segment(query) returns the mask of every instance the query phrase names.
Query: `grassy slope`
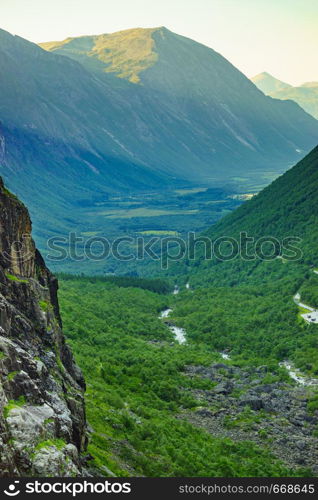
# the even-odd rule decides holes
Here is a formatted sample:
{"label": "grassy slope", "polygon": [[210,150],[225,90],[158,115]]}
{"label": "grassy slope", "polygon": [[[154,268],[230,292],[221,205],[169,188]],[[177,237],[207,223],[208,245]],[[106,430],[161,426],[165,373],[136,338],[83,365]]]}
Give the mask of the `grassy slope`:
{"label": "grassy slope", "polygon": [[244,441],[235,443],[228,439],[216,438],[176,417],[181,410],[194,408],[199,405],[188,392],[190,388],[212,389],[213,381],[185,377],[182,372],[185,365],[195,364],[208,365],[215,360],[220,359],[219,355],[204,343],[185,346],[171,344],[171,334],[157,317],[160,310],[168,306],[171,298],[135,288],[120,288],[111,283],[83,279],[61,281],[60,299],[65,332],[86,378],[87,384],[87,412],[89,422],[93,429],[89,449],[99,473],[107,475],[110,470],[117,475],[176,476],[283,476],[303,473],[288,470],[272,457],[269,451]]}
{"label": "grassy slope", "polygon": [[127,79],[133,83],[140,83],[140,73],[151,66],[156,63],[158,56],[154,49],[154,42],[152,35],[156,29],[137,29],[125,30],[111,34],[107,34],[91,37],[69,38],[61,42],[49,42],[39,44],[44,49],[50,51],[57,51],[61,54],[69,55],[70,53],[81,62],[85,58],[91,58],[96,64],[95,68],[111,73],[115,73],[118,77]]}
{"label": "grassy slope", "polygon": [[184,294],[179,297],[175,313],[176,320],[186,328],[191,338],[198,341],[205,341],[219,349],[229,348],[235,355],[250,361],[263,359],[282,360],[291,357],[302,369],[318,376],[318,346],[317,325],[307,325],[299,316],[299,308],[293,303],[293,296],[299,289],[305,302],[317,305],[318,276],[312,272],[318,260],[317,242],[318,214],[318,148],[315,148],[306,158],[255,197],[224,218],[206,233],[214,240],[223,235],[238,238],[240,231],[245,231],[256,239],[262,236],[274,236],[280,240],[291,235],[301,238],[299,245],[304,256],[298,261],[293,262],[275,258],[267,262],[258,259],[248,262],[238,258],[226,263],[215,259],[213,262],[198,258],[195,262],[181,263],[170,270],[171,275],[175,275],[177,269],[192,286],[199,288],[191,294]]}
{"label": "grassy slope", "polygon": [[[214,241],[221,237],[230,237],[238,240],[241,232],[245,232],[256,241],[262,237],[274,237],[282,243],[285,238],[293,236],[301,239],[295,244],[302,250],[302,257],[296,262],[290,262],[286,265],[279,259],[273,258],[270,262],[265,262],[259,259],[248,261],[237,258],[227,262],[214,258],[212,262],[203,258],[203,252],[199,250],[195,262],[181,262],[177,267],[184,274],[189,273],[193,284],[204,285],[226,284],[235,285],[245,283],[260,283],[292,275],[301,278],[310,268],[315,266],[318,260],[318,251],[317,247],[318,231],[318,146],[311,153],[291,169],[256,196],[222,219],[205,233]],[[251,253],[252,248],[250,245],[247,252]],[[284,252],[284,255],[289,256],[291,252]],[[171,272],[176,274],[176,267]]]}
{"label": "grassy slope", "polygon": [[[286,475],[294,473],[287,471],[266,452],[246,442],[234,443],[226,439],[216,439],[203,431],[175,418],[180,411],[197,407],[198,403],[188,393],[188,388],[212,388],[211,382],[184,377],[181,372],[188,363],[208,365],[219,357],[216,351],[228,349],[235,364],[253,366],[266,364],[269,370],[278,373],[278,360],[291,359],[303,370],[318,376],[318,338],[316,325],[307,326],[299,317],[298,308],[291,299],[298,289],[315,300],[318,280],[310,268],[317,260],[317,199],[317,173],[318,151],[317,147],[308,157],[253,199],[217,224],[209,233],[213,238],[226,234],[236,237],[241,229],[256,237],[268,234],[281,238],[292,234],[302,237],[303,259],[295,263],[276,259],[272,262],[244,263],[238,260],[229,263],[223,262],[212,265],[200,259],[186,271],[194,290],[183,291],[176,297],[160,295],[134,288],[119,288],[113,283],[80,278],[63,282],[60,296],[66,333],[88,380],[88,416],[94,430],[90,447],[97,468],[106,466],[117,474],[160,476],[197,476]],[[168,306],[173,306],[172,320],[187,330],[188,346],[171,345],[171,336],[157,318],[159,311]]]}

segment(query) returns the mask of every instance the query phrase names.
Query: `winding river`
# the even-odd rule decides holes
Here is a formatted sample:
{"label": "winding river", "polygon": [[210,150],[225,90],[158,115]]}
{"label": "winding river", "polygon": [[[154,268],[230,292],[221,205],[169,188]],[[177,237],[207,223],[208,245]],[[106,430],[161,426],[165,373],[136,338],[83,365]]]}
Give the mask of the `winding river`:
{"label": "winding river", "polygon": [[[174,334],[175,338],[179,344],[185,344],[186,342],[186,334],[185,330],[172,324],[167,323],[167,325],[171,332]],[[160,319],[164,319],[169,318],[170,314],[171,314],[172,310],[171,308],[168,308],[160,312]]]}
{"label": "winding river", "polygon": [[[300,385],[305,386],[318,386],[318,379],[308,377],[298,372],[292,363],[286,360],[278,364],[285,368],[292,379]],[[178,327],[173,324],[166,323],[168,327],[173,334],[176,340],[180,344],[186,344],[186,331],[182,328]],[[300,293],[297,293],[293,298],[294,302],[299,306],[310,311],[313,311],[313,308],[300,302],[301,298]],[[161,311],[159,318],[164,320],[168,318],[173,310],[170,308]],[[220,352],[221,357],[225,360],[231,360],[230,355],[225,352]],[[175,295],[179,293],[179,288],[176,284],[173,293]],[[186,289],[190,289],[189,283],[186,284]],[[314,270],[314,274],[318,274],[318,271]]]}
{"label": "winding river", "polygon": [[315,379],[307,377],[299,373],[290,361],[284,361],[280,363],[279,364],[279,365],[285,367],[285,368],[288,372],[289,376],[294,380],[300,385],[305,386],[317,386],[318,384],[318,379]]}

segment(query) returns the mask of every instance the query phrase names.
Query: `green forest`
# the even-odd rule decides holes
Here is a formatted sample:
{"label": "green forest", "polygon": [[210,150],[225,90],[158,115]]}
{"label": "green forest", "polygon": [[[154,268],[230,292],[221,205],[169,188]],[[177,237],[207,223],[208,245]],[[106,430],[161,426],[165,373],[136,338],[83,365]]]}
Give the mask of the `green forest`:
{"label": "green forest", "polygon": [[[297,280],[284,278],[267,285],[244,285],[232,288],[222,287],[196,289],[195,293],[184,293],[176,298],[176,303],[172,317],[176,323],[186,329],[188,333],[188,338],[197,343],[205,343],[217,350],[228,350],[236,361],[241,360],[253,365],[261,364],[264,362],[276,365],[280,361],[287,359],[292,360],[301,370],[316,376],[318,375],[318,345],[317,324],[308,325],[300,316],[299,309],[292,299],[297,290]],[[310,288],[317,293],[318,285],[318,275],[314,286]]]}
{"label": "green forest", "polygon": [[[212,390],[216,382],[198,377],[185,376],[185,368],[190,365],[207,366],[221,361],[219,350],[229,346],[237,355],[237,365],[248,363],[243,338],[243,330],[228,319],[226,325],[220,321],[220,310],[237,304],[237,295],[226,297],[225,293],[219,296],[211,291],[185,292],[177,298],[136,287],[134,279],[131,287],[122,287],[112,281],[69,277],[60,281],[60,290],[59,294],[65,333],[87,381],[86,405],[90,432],[89,452],[93,458],[93,465],[99,473],[107,476],[110,472],[117,475],[176,476],[265,476],[310,475],[309,471],[303,469],[291,470],[273,456],[268,446],[260,447],[246,440],[236,442],[227,438],[214,437],[182,418],[183,413],[197,409],[203,404],[193,396],[193,390]],[[163,321],[158,318],[160,311],[172,305],[176,308],[176,322],[182,313],[189,328],[189,340],[186,345],[179,345]],[[287,372],[279,367],[276,361],[281,355],[278,344],[273,357],[266,347],[254,357],[263,355],[262,364],[267,360],[272,373],[271,380],[288,380]],[[215,337],[208,326],[211,321],[211,311],[194,327],[200,316],[200,304],[215,303]],[[253,328],[268,320],[266,309],[271,306],[267,300],[261,319],[256,322],[257,310],[251,318],[246,332],[250,338]],[[251,311],[246,292],[243,308],[242,319],[246,319]],[[219,330],[221,324],[224,328],[224,341]],[[255,345],[255,353],[261,343],[261,339]],[[294,312],[293,307],[287,306],[287,312]],[[238,341],[234,342],[235,334],[239,334]],[[188,314],[195,309],[198,313]],[[240,352],[239,341],[243,345]],[[199,329],[202,333],[200,340]]]}
{"label": "green forest", "polygon": [[[314,273],[318,260],[317,247],[317,210],[316,197],[318,149],[255,197],[224,218],[204,234],[214,240],[222,235],[238,238],[242,230],[256,238],[270,235],[280,241],[289,236],[298,237],[298,259],[290,259],[281,248],[269,259],[205,260],[201,249],[196,259],[174,263],[164,274],[148,261],[141,274],[152,276],[147,278],[123,276],[92,277],[60,275],[60,301],[65,333],[87,382],[87,410],[90,429],[89,451],[93,465],[101,474],[160,476],[266,476],[311,475],[312,471],[300,465],[303,459],[284,463],[285,453],[274,454],[276,436],[272,429],[284,440],[288,433],[297,432],[298,425],[314,439],[318,436],[315,413],[318,409],[317,385],[305,384],[301,389],[286,368],[286,363],[291,363],[305,381],[318,376],[318,345],[317,324],[307,324],[301,315],[304,311],[295,298],[298,294],[302,303],[318,307],[318,275]],[[266,406],[266,390],[274,400],[276,393],[289,400],[285,408],[293,408],[290,419],[284,422],[284,409],[260,410]],[[205,410],[214,416],[209,425],[221,422],[223,431],[216,434],[203,425]],[[179,344],[173,334],[172,325],[186,330],[186,344]],[[172,309],[168,319],[159,318],[161,310]],[[294,415],[298,410],[302,422],[292,427]],[[219,392],[227,394],[227,387],[231,387],[228,399],[214,397]],[[257,400],[257,386],[265,395]],[[181,292],[175,295],[171,292],[176,284]],[[216,376],[214,366],[222,367]],[[236,434],[227,433],[234,426]],[[297,411],[299,401],[304,402]],[[222,405],[231,405],[225,410]]]}

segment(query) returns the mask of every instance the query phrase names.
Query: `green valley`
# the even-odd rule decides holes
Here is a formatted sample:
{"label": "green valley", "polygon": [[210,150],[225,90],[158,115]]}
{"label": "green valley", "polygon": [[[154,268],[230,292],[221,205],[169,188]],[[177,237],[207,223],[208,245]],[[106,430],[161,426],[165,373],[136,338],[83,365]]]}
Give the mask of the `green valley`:
{"label": "green valley", "polygon": [[[238,207],[242,202],[237,193],[242,192],[242,186],[237,182],[222,188],[206,188],[200,187],[174,190],[163,192],[154,191],[142,194],[131,192],[128,196],[123,194],[110,195],[85,202],[82,207],[78,209],[78,217],[76,221],[72,218],[76,224],[76,236],[83,239],[78,244],[78,255],[83,257],[85,245],[96,238],[106,238],[111,242],[121,238],[131,238],[133,242],[123,241],[120,248],[123,253],[135,252],[135,238],[142,237],[146,244],[153,236],[161,238],[177,236],[185,238],[190,228],[198,234],[211,224]],[[40,247],[52,270],[59,272],[66,272],[104,275],[109,273],[124,274],[145,274],[144,268],[148,263],[141,261],[121,261],[109,255],[107,259],[93,260],[88,258],[75,260],[71,258],[69,244],[67,239],[59,245],[63,249],[69,253],[65,259],[58,259],[60,251],[49,250],[46,239],[48,235],[45,231],[35,229],[35,235],[40,243]],[[50,236],[62,237],[66,233],[62,231],[51,230]],[[72,227],[72,221],[68,226],[71,233]],[[160,241],[156,248],[160,248]],[[97,243],[97,255],[99,248]]]}
{"label": "green valley", "polygon": [[[246,77],[221,55],[212,49],[162,27],[126,30],[115,33],[72,38],[40,46],[0,29],[0,56],[3,68],[0,86],[0,172],[9,187],[28,206],[33,220],[36,243],[45,252],[46,240],[53,235],[65,237],[71,232],[117,232],[118,223],[134,232],[135,220],[151,214],[158,218],[171,216],[172,227],[162,229],[182,231],[184,227],[202,230],[215,222],[215,211],[211,209],[209,221],[206,213],[197,223],[197,206],[181,207],[174,190],[191,190],[197,188],[230,188],[239,194],[257,192],[289,167],[317,143],[318,122],[293,102],[276,100],[266,96]],[[133,212],[122,213],[121,202],[140,201]],[[98,211],[96,204],[105,203],[109,198],[113,203]],[[106,222],[98,214],[114,210]],[[145,198],[150,195],[157,204],[145,203]],[[152,226],[140,230],[154,230],[156,223],[166,225],[154,220]],[[80,272],[75,263],[73,269],[67,265],[67,271]],[[148,225],[149,221],[137,221],[137,226]]]}
{"label": "green valley", "polygon": [[[270,440],[260,440],[261,444],[253,442],[248,434],[238,440],[220,436],[215,437],[190,421],[200,412],[212,413],[212,404],[202,400],[202,393],[213,394],[218,384],[217,379],[203,377],[201,372],[219,364],[222,357],[207,340],[178,345],[167,328],[158,317],[161,310],[172,304],[172,296],[156,294],[136,287],[136,283],[126,289],[101,279],[76,278],[70,276],[61,280],[60,300],[64,322],[64,328],[77,360],[84,372],[87,383],[86,401],[90,433],[89,451],[93,458],[90,466],[102,475],[191,476],[259,476],[310,475],[310,471],[300,466],[284,465],[281,458],[274,458],[270,449]],[[287,374],[272,363],[265,381],[286,387]],[[257,422],[257,412],[246,409],[244,404],[241,408],[241,419],[249,427],[249,421]],[[186,371],[193,366],[198,367],[198,374],[191,375]],[[256,376],[250,373],[251,381]]]}
{"label": "green valley", "polygon": [[[316,306],[317,302],[318,276],[314,271],[317,260],[317,177],[318,151],[317,147],[301,162],[258,194],[218,222],[205,234],[214,239],[223,236],[238,237],[241,230],[256,238],[269,234],[280,241],[285,237],[297,236],[301,253],[296,261],[275,253],[268,261],[260,259],[205,260],[202,252],[195,261],[174,263],[166,273],[161,273],[168,281],[159,294],[146,288],[140,278],[120,284],[117,278],[100,278],[61,276],[60,296],[65,331],[88,382],[87,407],[92,429],[90,448],[94,465],[105,473],[159,475],[297,475],[318,473],[315,465],[318,429],[317,407],[318,387],[318,325],[306,323],[300,315],[301,310],[294,298],[298,293],[302,301]],[[181,344],[172,336],[175,327],[181,327],[186,334],[186,344]],[[170,294],[175,283],[179,285],[180,293]],[[145,269],[155,276],[155,268],[150,265]],[[158,313],[169,308],[161,320]],[[99,360],[92,365],[91,358]],[[268,470],[270,462],[275,469]]]}
{"label": "green valley", "polygon": [[[247,0],[154,2],[121,0],[110,5],[100,0],[70,2],[30,0],[26,2],[4,2],[0,36],[0,478],[11,480],[3,494],[13,496],[23,493],[24,478],[44,478],[25,486],[63,494],[138,493],[148,481],[143,478],[170,478],[167,482],[176,489],[160,496],[205,495],[207,483],[219,499],[218,484],[226,485],[222,493],[247,497],[266,492],[277,496],[312,494],[318,478],[318,88],[315,57],[317,7],[314,1],[285,3]],[[148,496],[159,494],[163,481],[151,481]],[[264,66],[282,79],[265,72],[250,78]],[[241,488],[234,492],[230,478],[237,478]]]}

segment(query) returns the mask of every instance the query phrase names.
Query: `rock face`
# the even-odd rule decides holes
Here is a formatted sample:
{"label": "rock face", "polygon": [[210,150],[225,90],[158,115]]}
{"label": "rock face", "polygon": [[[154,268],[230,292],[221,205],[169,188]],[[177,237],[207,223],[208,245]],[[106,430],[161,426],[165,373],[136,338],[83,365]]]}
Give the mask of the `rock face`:
{"label": "rock face", "polygon": [[31,223],[27,209],[10,193],[6,190],[0,178],[0,446],[0,477],[25,475],[42,476],[76,476],[82,474],[80,454],[86,447],[86,425],[83,393],[86,386],[81,373],[75,362],[62,334],[57,295],[58,282],[48,270],[31,237]]}

